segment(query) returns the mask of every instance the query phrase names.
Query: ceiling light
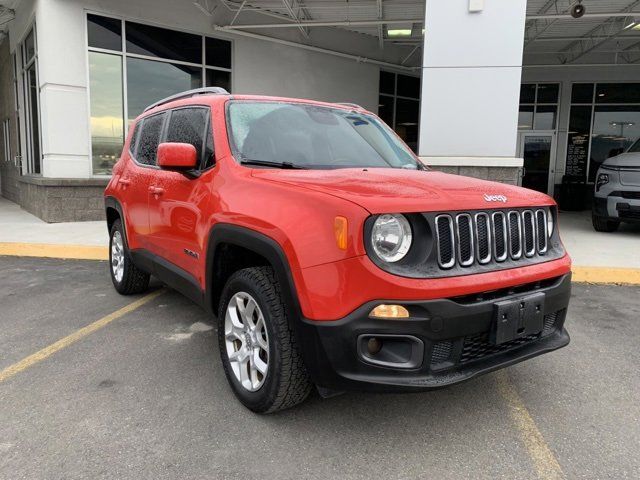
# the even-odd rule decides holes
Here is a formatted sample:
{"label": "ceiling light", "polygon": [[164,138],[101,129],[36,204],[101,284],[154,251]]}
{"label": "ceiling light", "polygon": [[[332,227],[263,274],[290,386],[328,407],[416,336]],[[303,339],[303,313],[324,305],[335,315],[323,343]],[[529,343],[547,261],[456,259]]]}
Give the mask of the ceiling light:
{"label": "ceiling light", "polygon": [[413,30],[409,29],[388,29],[387,32],[388,37],[407,37],[411,36]]}

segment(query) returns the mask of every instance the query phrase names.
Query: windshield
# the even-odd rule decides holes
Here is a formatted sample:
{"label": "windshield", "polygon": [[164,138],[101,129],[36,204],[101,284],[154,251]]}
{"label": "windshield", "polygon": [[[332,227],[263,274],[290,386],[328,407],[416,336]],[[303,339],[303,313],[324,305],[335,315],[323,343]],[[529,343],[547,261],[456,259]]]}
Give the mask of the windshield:
{"label": "windshield", "polygon": [[241,162],[292,168],[325,169],[372,167],[422,169],[414,155],[385,124],[373,116],[341,109],[307,104],[275,102],[234,101],[230,103],[228,110],[228,124],[230,141],[235,157]]}
{"label": "windshield", "polygon": [[631,145],[631,147],[626,151],[630,153],[635,152],[640,152],[640,139]]}

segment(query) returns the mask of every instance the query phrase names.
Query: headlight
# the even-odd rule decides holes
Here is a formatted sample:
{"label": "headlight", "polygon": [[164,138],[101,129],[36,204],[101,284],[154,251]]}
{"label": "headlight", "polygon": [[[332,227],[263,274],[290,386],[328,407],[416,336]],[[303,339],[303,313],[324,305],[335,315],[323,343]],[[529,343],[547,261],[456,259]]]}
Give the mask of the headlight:
{"label": "headlight", "polygon": [[596,185],[596,192],[600,190],[600,188],[608,183],[609,183],[609,176],[608,174],[600,173],[597,178]]}
{"label": "headlight", "polygon": [[549,239],[551,237],[553,233],[554,225],[553,213],[550,209],[547,213],[547,231]]}
{"label": "headlight", "polygon": [[403,215],[397,214],[385,214],[378,217],[373,226],[371,234],[371,240],[374,251],[379,258],[387,262],[392,263],[396,262],[405,257],[410,248],[412,241],[412,236],[411,227],[407,219]]}

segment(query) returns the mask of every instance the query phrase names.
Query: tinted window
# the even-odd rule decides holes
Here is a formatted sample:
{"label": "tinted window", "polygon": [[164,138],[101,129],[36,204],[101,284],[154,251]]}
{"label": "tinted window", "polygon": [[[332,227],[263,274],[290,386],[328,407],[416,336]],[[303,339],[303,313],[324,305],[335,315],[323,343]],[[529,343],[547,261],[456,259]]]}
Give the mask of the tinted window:
{"label": "tinted window", "polygon": [[207,65],[225,68],[231,68],[231,42],[223,40],[207,37],[205,40],[206,63]]}
{"label": "tinted window", "polygon": [[393,95],[395,92],[395,74],[388,72],[380,71],[380,92],[389,94]]}
{"label": "tinted window", "polygon": [[203,170],[210,167],[214,165],[215,161],[215,155],[212,135],[208,123],[206,133],[206,142],[204,151],[204,155],[201,164],[201,169]]}
{"label": "tinted window", "polygon": [[535,99],[536,85],[534,84],[522,84],[520,92],[520,103],[535,103]]}
{"label": "tinted window", "polygon": [[89,14],[87,23],[88,33],[88,46],[93,47],[121,51],[122,49],[121,20],[95,15]]}
{"label": "tinted window", "polygon": [[149,165],[156,165],[156,157],[164,118],[165,114],[159,114],[143,119],[142,128],[136,154],[137,154],[136,159],[138,163]]}
{"label": "tinted window", "polygon": [[538,84],[537,103],[557,103],[559,95],[559,84]]}
{"label": "tinted window", "polygon": [[185,108],[174,110],[171,114],[167,135],[166,142],[172,142],[187,143],[193,145],[196,149],[198,160],[201,162],[203,158],[203,149],[205,129],[209,114],[209,110],[205,108]]}
{"label": "tinted window", "polygon": [[140,134],[140,130],[142,122],[138,122],[135,126],[135,128],[133,132],[129,146],[130,151],[134,157],[136,156],[137,148],[137,144],[138,138]]}
{"label": "tinted window", "polygon": [[596,94],[596,103],[640,103],[640,83],[617,83],[615,84],[598,84]]}
{"label": "tinted window", "polygon": [[394,97],[380,95],[379,98],[378,112],[378,116],[388,125],[393,126],[394,104]]}
{"label": "tinted window", "polygon": [[397,95],[399,96],[415,98],[420,98],[420,78],[411,76],[401,75],[399,74],[397,78]]}
{"label": "tinted window", "polygon": [[200,36],[132,22],[126,22],[126,34],[127,52],[193,63],[202,63],[202,41]]}
{"label": "tinted window", "polygon": [[594,85],[590,83],[588,84],[582,83],[572,85],[572,103],[589,103],[589,104],[593,102],[593,95]]}
{"label": "tinted window", "polygon": [[221,87],[230,92],[231,90],[231,74],[230,72],[207,69],[206,72],[206,87]]}

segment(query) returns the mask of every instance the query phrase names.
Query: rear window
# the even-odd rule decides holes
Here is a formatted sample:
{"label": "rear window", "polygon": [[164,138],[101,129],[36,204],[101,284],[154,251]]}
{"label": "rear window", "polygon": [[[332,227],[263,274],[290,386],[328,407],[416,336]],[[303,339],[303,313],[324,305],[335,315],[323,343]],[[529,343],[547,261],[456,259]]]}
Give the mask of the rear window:
{"label": "rear window", "polygon": [[156,157],[165,114],[162,113],[143,119],[141,128],[140,139],[137,146],[135,158],[138,163],[146,165],[156,165]]}

